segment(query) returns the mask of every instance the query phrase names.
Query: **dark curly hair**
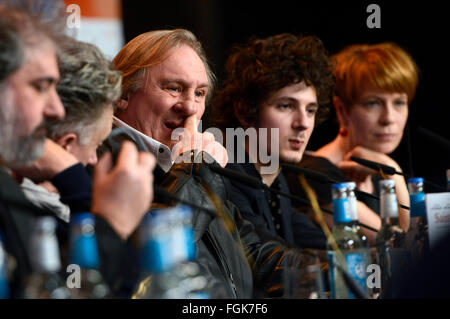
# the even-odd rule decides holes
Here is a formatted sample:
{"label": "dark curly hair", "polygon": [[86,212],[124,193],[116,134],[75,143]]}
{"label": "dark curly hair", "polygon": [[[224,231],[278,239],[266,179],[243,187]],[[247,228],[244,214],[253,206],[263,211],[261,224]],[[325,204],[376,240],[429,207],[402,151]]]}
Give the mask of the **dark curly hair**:
{"label": "dark curly hair", "polygon": [[292,34],[284,33],[264,39],[250,39],[249,43],[242,45],[234,45],[226,64],[226,70],[227,76],[221,88],[216,94],[212,101],[213,113],[217,116],[214,125],[224,131],[228,128],[235,128],[241,126],[235,115],[234,109],[239,104],[246,106],[238,109],[247,123],[256,123],[262,102],[276,91],[286,86],[304,81],[306,85],[313,86],[316,90],[319,106],[316,121],[316,125],[327,118],[330,107],[335,85],[334,76],[328,53],[321,40],[314,36],[297,36]]}

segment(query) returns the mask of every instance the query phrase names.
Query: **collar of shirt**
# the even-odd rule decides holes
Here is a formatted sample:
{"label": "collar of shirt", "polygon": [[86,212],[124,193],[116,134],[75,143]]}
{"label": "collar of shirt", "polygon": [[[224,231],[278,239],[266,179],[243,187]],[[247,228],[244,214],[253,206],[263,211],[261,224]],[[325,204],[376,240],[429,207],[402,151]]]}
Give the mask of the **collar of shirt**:
{"label": "collar of shirt", "polygon": [[171,156],[171,151],[169,147],[153,139],[139,131],[130,126],[116,117],[114,117],[113,122],[116,127],[120,127],[125,129],[130,136],[139,136],[143,142],[144,146],[146,147],[148,152],[152,153],[156,158],[159,166],[166,172],[168,172],[172,166],[173,162]]}

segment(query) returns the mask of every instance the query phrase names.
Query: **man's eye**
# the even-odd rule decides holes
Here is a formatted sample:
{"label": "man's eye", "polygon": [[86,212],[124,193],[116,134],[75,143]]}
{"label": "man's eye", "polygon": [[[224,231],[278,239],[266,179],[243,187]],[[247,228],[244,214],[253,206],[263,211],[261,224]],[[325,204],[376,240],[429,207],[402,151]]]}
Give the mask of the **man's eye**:
{"label": "man's eye", "polygon": [[277,108],[284,110],[290,109],[292,106],[291,104],[283,103],[280,104],[279,105],[278,103]]}
{"label": "man's eye", "polygon": [[174,87],[168,87],[168,90],[175,92],[181,92],[181,88],[177,86],[172,86]]}
{"label": "man's eye", "polygon": [[314,115],[317,113],[318,109],[317,107],[313,107],[309,108],[306,110],[309,114]]}
{"label": "man's eye", "polygon": [[202,90],[198,91],[195,92],[196,97],[204,97],[206,95],[206,91]]}
{"label": "man's eye", "polygon": [[44,93],[45,92],[49,89],[50,85],[48,82],[36,82],[38,83],[33,83],[33,87],[40,93]]}

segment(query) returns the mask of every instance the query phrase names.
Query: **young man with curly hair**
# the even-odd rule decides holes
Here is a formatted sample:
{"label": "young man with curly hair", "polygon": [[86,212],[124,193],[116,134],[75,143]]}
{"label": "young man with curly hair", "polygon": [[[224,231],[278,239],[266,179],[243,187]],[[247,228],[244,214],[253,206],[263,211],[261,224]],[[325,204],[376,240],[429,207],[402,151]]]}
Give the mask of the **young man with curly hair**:
{"label": "young man with curly hair", "polygon": [[[296,163],[300,162],[315,125],[325,118],[334,88],[334,79],[326,50],[321,41],[313,36],[297,36],[290,34],[282,34],[263,39],[254,39],[244,45],[234,47],[226,65],[227,76],[222,87],[213,100],[213,108],[218,116],[216,124],[224,133],[229,128],[242,127],[246,132],[256,128],[257,141],[251,141],[250,134],[243,139],[243,146],[235,142],[236,147],[244,147],[246,154],[244,163],[239,160],[229,163],[227,167],[260,179],[268,186],[288,193],[288,187],[280,165],[274,170],[263,170],[270,165],[261,155],[265,150],[270,158],[278,160],[282,163]],[[264,190],[257,190],[233,180],[233,201],[246,219],[252,221],[261,236],[266,239],[276,239],[292,246],[325,249],[326,238],[320,228],[313,223],[305,214],[296,213],[289,199]],[[228,140],[235,136],[226,136]]]}

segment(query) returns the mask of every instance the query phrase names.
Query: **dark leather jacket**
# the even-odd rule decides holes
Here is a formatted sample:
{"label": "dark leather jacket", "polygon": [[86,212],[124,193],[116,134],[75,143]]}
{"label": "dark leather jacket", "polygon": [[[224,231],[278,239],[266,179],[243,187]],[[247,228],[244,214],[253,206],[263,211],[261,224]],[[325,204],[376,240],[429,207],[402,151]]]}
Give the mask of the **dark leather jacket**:
{"label": "dark leather jacket", "polygon": [[[283,293],[283,272],[286,267],[293,267],[298,268],[308,264],[314,260],[310,251],[295,249],[288,249],[277,241],[263,241],[256,232],[253,224],[242,218],[230,195],[231,185],[228,179],[221,176],[209,169],[205,162],[214,165],[218,165],[209,154],[201,152],[194,158],[192,151],[190,163],[184,163],[174,164],[166,174],[158,165],[154,171],[155,184],[161,186],[179,199],[184,200],[196,205],[216,212],[215,217],[203,209],[193,209],[193,217],[194,237],[197,253],[197,261],[208,282],[207,288],[212,298],[228,298],[281,297]],[[141,142],[126,134],[107,139],[103,146],[116,154],[121,140],[128,139],[134,142],[140,147]],[[168,203],[155,195],[154,204],[159,202],[165,205],[173,205],[173,202]],[[215,197],[215,204],[210,198]]]}
{"label": "dark leather jacket", "polygon": [[[207,165],[192,160],[191,163],[175,164],[165,176],[156,178],[157,182],[167,190],[179,198],[212,210],[218,211],[217,216],[212,216],[203,210],[198,209],[194,210],[193,223],[198,256],[197,260],[207,277],[209,286],[216,295],[211,297],[219,298],[281,297],[283,293],[283,270],[285,266],[300,267],[310,262],[310,255],[297,249],[288,249],[277,241],[262,241],[250,222],[243,219],[230,197],[231,185],[227,179],[210,170]],[[207,192],[208,187],[219,199],[219,208],[215,207]],[[214,161],[205,152],[196,156],[202,156],[208,164]]]}

